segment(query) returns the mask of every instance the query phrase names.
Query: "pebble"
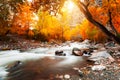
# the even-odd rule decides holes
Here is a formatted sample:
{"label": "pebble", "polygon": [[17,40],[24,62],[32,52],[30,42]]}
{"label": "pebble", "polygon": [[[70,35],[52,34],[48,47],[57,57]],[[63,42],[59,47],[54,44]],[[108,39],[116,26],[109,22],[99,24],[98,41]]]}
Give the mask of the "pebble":
{"label": "pebble", "polygon": [[63,79],[65,77],[62,75],[58,75],[57,73],[56,78]]}
{"label": "pebble", "polygon": [[80,69],[76,67],[72,68],[75,70],[79,70]]}
{"label": "pebble", "polygon": [[58,77],[62,79],[63,77],[63,75],[61,75]]}
{"label": "pebble", "polygon": [[64,77],[65,79],[69,79],[70,77],[70,75],[69,74],[65,74]]}
{"label": "pebble", "polygon": [[94,71],[99,71],[107,69],[106,68],[106,66],[100,65],[96,65],[92,67],[93,72]]}

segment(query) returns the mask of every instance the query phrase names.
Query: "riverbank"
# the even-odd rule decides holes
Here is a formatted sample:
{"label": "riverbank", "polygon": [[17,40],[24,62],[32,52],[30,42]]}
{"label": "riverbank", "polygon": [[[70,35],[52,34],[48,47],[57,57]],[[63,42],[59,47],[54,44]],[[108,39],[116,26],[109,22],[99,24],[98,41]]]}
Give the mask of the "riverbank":
{"label": "riverbank", "polygon": [[[0,40],[0,52],[8,50],[18,50],[18,53],[12,52],[15,54],[13,55],[18,55],[18,60],[20,57],[20,55],[26,55],[26,58],[25,56],[23,57],[27,59],[28,55],[29,57],[30,58],[35,57],[34,55],[36,54],[36,57],[41,53],[42,53],[54,54],[52,58],[45,58],[47,57],[38,60],[25,62],[25,64],[22,64],[23,66],[12,72],[9,71],[9,77],[12,77],[7,80],[19,80],[20,77],[23,76],[20,80],[25,80],[24,77],[27,80],[120,80],[120,46],[116,44],[113,42],[109,42],[102,44],[103,43],[94,44],[90,42],[86,41],[80,42],[72,42],[70,41],[65,43],[51,42],[50,43],[46,42],[43,43],[43,42],[27,39],[23,36],[11,35],[6,36],[8,37],[2,38]],[[81,47],[83,48],[89,46],[94,50],[94,52],[105,51],[109,53],[115,60],[114,62],[111,62],[107,59],[102,59],[95,62],[94,64],[90,65],[89,66],[89,61],[86,60],[88,65],[83,65],[85,66],[81,67],[82,63],[80,63],[79,59],[82,60],[79,58],[78,57],[80,56],[74,56],[74,58],[70,58],[71,56],[69,55],[67,59],[66,59],[66,56],[62,56],[55,55],[54,51],[61,49],[65,52],[63,53],[70,53],[71,55],[72,51],[71,53],[72,48],[76,47],[80,48]],[[78,62],[72,65],[72,63],[68,65],[59,66],[57,67],[53,66],[49,66],[55,64],[68,59],[71,60],[66,63],[69,63],[75,60]],[[3,57],[5,55],[1,55],[0,54],[2,63],[5,59],[7,58]],[[12,75],[20,70],[20,75],[10,76]],[[7,59],[9,59],[9,56],[7,54],[9,54],[9,52],[7,52],[6,55],[7,56],[8,56]],[[41,78],[39,75],[40,75],[42,74],[44,78],[42,79]],[[11,59],[15,58],[15,56],[11,56],[10,55]],[[17,62],[13,62],[12,66],[14,66],[16,63]],[[35,74],[36,74],[36,76],[32,76],[32,78],[29,77],[34,74]],[[68,70],[67,71],[63,73],[64,70]],[[20,76],[16,78],[15,77],[15,76]],[[47,72],[51,72],[52,73],[47,73]],[[57,58],[53,58],[56,56]],[[26,52],[27,54],[27,55],[25,54]],[[19,66],[19,65],[20,64],[16,65]],[[34,53],[32,54],[29,53]],[[26,65],[31,65],[29,66]],[[58,58],[59,56],[60,58]],[[60,57],[64,57],[62,58]],[[9,68],[11,68],[10,66]],[[22,69],[22,73],[21,71]],[[76,60],[77,59],[79,60]],[[42,68],[44,69],[41,69]],[[26,71],[28,72],[25,72]],[[73,73],[75,74],[72,74]],[[47,79],[48,78],[50,79]]]}

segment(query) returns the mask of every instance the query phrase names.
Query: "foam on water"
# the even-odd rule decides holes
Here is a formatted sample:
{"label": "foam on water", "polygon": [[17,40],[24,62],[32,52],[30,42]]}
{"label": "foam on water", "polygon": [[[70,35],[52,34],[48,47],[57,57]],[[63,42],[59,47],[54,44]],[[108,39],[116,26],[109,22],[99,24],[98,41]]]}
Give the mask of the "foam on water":
{"label": "foam on water", "polygon": [[36,59],[41,58],[45,56],[53,56],[55,55],[45,54],[38,54],[23,52],[25,53],[15,53],[7,54],[7,57],[5,53],[5,55],[1,55],[4,57],[0,57],[0,66],[3,66],[11,62],[18,61],[23,61],[32,59]]}
{"label": "foam on water", "polygon": [[8,73],[8,71],[7,73],[5,67],[0,67],[0,80],[4,80]]}
{"label": "foam on water", "polygon": [[[66,44],[62,46],[53,47],[47,48],[49,47],[44,48],[40,48],[29,50],[30,51],[21,52],[18,50],[12,50],[4,51],[0,51],[0,80],[4,80],[5,76],[9,73],[7,72],[6,71],[5,66],[10,63],[11,63],[15,61],[22,61],[34,59],[38,59],[42,58],[46,56],[55,56],[54,52],[57,50],[62,50],[68,55],[70,55],[72,51],[72,50],[74,47],[81,48],[85,48],[89,46],[89,44],[83,43],[73,42],[75,43],[69,43],[71,44],[67,45]],[[58,64],[62,64],[63,65],[68,63],[69,61],[69,64],[72,63],[76,62],[78,59],[73,56],[71,56],[71,58],[64,59],[66,60]]]}

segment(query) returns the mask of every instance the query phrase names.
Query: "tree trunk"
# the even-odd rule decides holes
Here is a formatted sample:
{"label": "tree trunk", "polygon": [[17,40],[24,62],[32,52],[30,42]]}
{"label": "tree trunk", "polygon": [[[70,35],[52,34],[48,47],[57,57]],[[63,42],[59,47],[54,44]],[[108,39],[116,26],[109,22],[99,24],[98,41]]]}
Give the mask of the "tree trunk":
{"label": "tree trunk", "polygon": [[[85,16],[89,22],[90,22],[100,29],[106,36],[114,41],[120,45],[120,38],[116,35],[115,35],[108,30],[107,29],[105,26],[93,19],[92,15],[91,14],[88,9],[88,7],[89,3],[85,4],[79,1],[79,4],[77,1],[78,6]],[[111,22],[110,24],[112,24]]]}
{"label": "tree trunk", "polygon": [[107,37],[111,39],[120,45],[120,38],[109,31],[104,27],[106,26],[104,26],[98,22],[93,19],[88,19],[87,17],[88,21],[89,21],[97,27],[103,32],[104,32],[104,33]]}
{"label": "tree trunk", "polygon": [[108,21],[112,30],[114,31],[115,35],[118,35],[118,33],[114,26],[112,22],[112,15],[109,9],[108,13],[109,19],[109,21]]}

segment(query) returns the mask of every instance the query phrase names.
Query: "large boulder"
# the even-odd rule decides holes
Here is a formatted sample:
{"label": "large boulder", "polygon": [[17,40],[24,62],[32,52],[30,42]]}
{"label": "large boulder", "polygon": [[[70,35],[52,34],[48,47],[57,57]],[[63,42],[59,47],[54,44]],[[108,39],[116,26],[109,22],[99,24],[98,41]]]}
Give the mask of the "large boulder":
{"label": "large boulder", "polygon": [[88,60],[93,61],[98,61],[103,59],[107,59],[111,62],[114,62],[116,60],[106,51],[99,51],[101,52],[96,52],[92,53],[92,54],[88,59]]}

